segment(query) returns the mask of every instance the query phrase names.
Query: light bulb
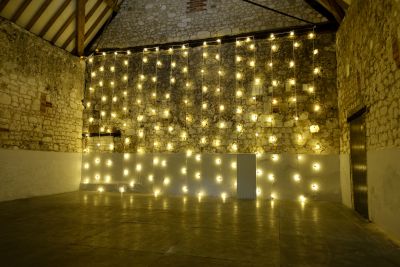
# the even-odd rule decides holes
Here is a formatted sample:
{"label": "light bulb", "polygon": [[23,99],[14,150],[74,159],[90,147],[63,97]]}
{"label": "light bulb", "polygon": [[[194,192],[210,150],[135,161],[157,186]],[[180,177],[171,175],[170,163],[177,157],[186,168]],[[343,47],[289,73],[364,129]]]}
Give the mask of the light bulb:
{"label": "light bulb", "polygon": [[201,161],[201,155],[200,154],[196,154],[195,158],[197,162],[198,160],[198,162]]}
{"label": "light bulb", "polygon": [[243,128],[244,127],[240,124],[236,125],[236,131],[238,132],[242,132]]}
{"label": "light bulb", "polygon": [[188,187],[186,185],[182,187],[182,191],[183,193],[187,193],[188,191]]}
{"label": "light bulb", "polygon": [[236,62],[241,62],[242,61],[242,57],[240,56],[236,56]]}
{"label": "light bulb", "polygon": [[295,66],[295,63],[292,59],[289,63],[289,67],[292,68]]}
{"label": "light bulb", "polygon": [[237,98],[241,98],[243,96],[243,92],[241,90],[237,90],[236,92],[236,96]]}
{"label": "light bulb", "polygon": [[215,161],[216,165],[221,165],[222,161],[221,158],[216,158]]}
{"label": "light bulb", "polygon": [[256,190],[256,194],[257,196],[261,196],[262,190],[261,192],[261,188],[257,187]]}
{"label": "light bulb", "polygon": [[256,171],[256,175],[259,176],[260,176],[264,173],[263,172],[261,169],[257,169]]}
{"label": "light bulb", "polygon": [[269,143],[273,144],[276,143],[277,139],[278,138],[274,135],[271,135],[271,137],[270,135],[268,139]]}
{"label": "light bulb", "polygon": [[255,61],[253,60],[252,59],[249,63],[249,64],[251,67],[255,67]]}
{"label": "light bulb", "polygon": [[310,132],[313,133],[318,133],[320,129],[318,125],[311,125],[310,128]]}
{"label": "light bulb", "polygon": [[274,153],[271,157],[272,161],[276,161],[275,162],[279,160],[279,155],[275,154]]}
{"label": "light bulb", "polygon": [[221,112],[225,110],[225,106],[224,105],[220,105],[219,108],[220,113]]}
{"label": "light bulb", "polygon": [[318,191],[319,189],[319,188],[318,184],[314,183],[310,185],[312,186],[311,187],[312,191]]}
{"label": "light bulb", "polygon": [[216,177],[216,181],[217,183],[221,183],[223,181],[223,177],[221,175],[217,175]]}
{"label": "light bulb", "polygon": [[319,163],[316,162],[312,164],[312,167],[314,171],[319,171],[321,167]]}
{"label": "light bulb", "polygon": [[148,180],[149,182],[153,182],[154,180],[154,176],[151,174],[148,175]]}
{"label": "light bulb", "polygon": [[195,174],[195,178],[196,180],[200,180],[201,178],[201,173],[200,172],[196,172]]}
{"label": "light bulb", "polygon": [[165,177],[163,181],[163,184],[166,186],[170,184],[170,180],[169,177]]}
{"label": "light bulb", "polygon": [[268,179],[270,182],[274,182],[275,181],[275,177],[274,174],[270,173],[269,175],[268,173]]}
{"label": "light bulb", "polygon": [[258,115],[256,114],[252,114],[251,116],[251,120],[254,122],[256,122],[258,117]]}
{"label": "light bulb", "polygon": [[136,164],[136,171],[139,172],[142,170],[142,165],[140,164]]}
{"label": "light bulb", "polygon": [[299,174],[295,174],[293,175],[293,179],[295,182],[299,182],[301,179],[300,175]]}
{"label": "light bulb", "polygon": [[314,107],[314,111],[316,112],[320,111],[321,108],[319,104],[315,104]]}
{"label": "light bulb", "polygon": [[236,113],[239,114],[241,114],[243,110],[241,106],[238,106],[236,109]]}
{"label": "light bulb", "polygon": [[314,49],[313,52],[314,55],[316,55],[320,52],[319,51],[318,49]]}

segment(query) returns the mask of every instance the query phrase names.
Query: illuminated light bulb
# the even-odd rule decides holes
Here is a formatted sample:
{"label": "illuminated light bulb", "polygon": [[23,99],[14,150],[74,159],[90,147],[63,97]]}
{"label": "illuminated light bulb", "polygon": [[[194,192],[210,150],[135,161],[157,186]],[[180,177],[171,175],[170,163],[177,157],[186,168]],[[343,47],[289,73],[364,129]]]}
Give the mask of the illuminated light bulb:
{"label": "illuminated light bulb", "polygon": [[236,169],[237,167],[237,165],[236,161],[232,161],[234,162],[231,162],[231,167],[232,169]]}
{"label": "illuminated light bulb", "polygon": [[153,144],[154,147],[159,147],[160,143],[158,141],[154,141]]}
{"label": "illuminated light bulb", "polygon": [[235,143],[234,142],[231,146],[232,151],[237,151],[238,149],[238,145]]}
{"label": "illuminated light bulb", "polygon": [[256,84],[254,85],[259,85],[261,82],[260,78],[255,78],[254,83]]}
{"label": "illuminated light bulb", "polygon": [[241,45],[241,41],[237,40],[236,42],[236,46],[240,46]]}
{"label": "illuminated light bulb", "polygon": [[123,92],[124,96],[127,96],[127,91],[126,90]]}
{"label": "illuminated light bulb", "polygon": [[271,174],[267,174],[269,175],[267,176],[269,181],[272,182],[276,181],[275,180],[275,178],[274,174],[270,173]]}
{"label": "illuminated light bulb", "polygon": [[218,70],[218,75],[222,76],[223,72],[220,70]]}
{"label": "illuminated light bulb", "polygon": [[92,72],[91,75],[93,77],[97,76],[96,75],[96,72]]}
{"label": "illuminated light bulb", "polygon": [[254,50],[255,49],[255,45],[253,44],[252,43],[249,47],[250,50]]}
{"label": "illuminated light bulb", "polygon": [[90,180],[89,178],[85,178],[83,182],[85,184],[89,184]]}
{"label": "illuminated light bulb", "polygon": [[167,163],[167,161],[166,160],[162,160],[161,163],[161,164],[162,167],[166,167]]}
{"label": "illuminated light bulb", "polygon": [[100,185],[97,189],[97,190],[99,193],[103,193],[104,192],[104,188],[101,186]]}
{"label": "illuminated light bulb", "polygon": [[277,45],[273,45],[272,44],[271,49],[273,52],[277,51],[278,48]]}
{"label": "illuminated light bulb", "polygon": [[142,165],[140,164],[136,164],[136,171],[139,172],[142,170]]}
{"label": "illuminated light bulb", "polygon": [[130,175],[129,174],[129,170],[128,169],[124,169],[123,171],[123,175],[126,176]]}
{"label": "illuminated light bulb", "polygon": [[225,106],[224,105],[220,105],[219,108],[220,113],[221,112],[225,110]]}
{"label": "illuminated light bulb", "polygon": [[110,81],[110,85],[113,86],[114,86],[115,82],[114,84],[114,81]]}
{"label": "illuminated light bulb", "polygon": [[294,37],[295,36],[295,32],[293,31],[291,31],[289,35],[289,37]]}
{"label": "illuminated light bulb", "polygon": [[221,140],[217,139],[215,139],[213,143],[215,144],[213,145],[217,147],[220,146],[221,142]]}
{"label": "illuminated light bulb", "polygon": [[107,98],[106,96],[102,96],[101,100],[104,102],[108,99]]}
{"label": "illuminated light bulb", "polygon": [[92,93],[94,90],[94,88],[93,87],[89,87],[89,89]]}
{"label": "illuminated light bulb", "polygon": [[223,181],[223,177],[221,175],[217,175],[216,177],[216,181],[217,183],[221,183]]}
{"label": "illuminated light bulb", "polygon": [[290,102],[294,103],[297,102],[297,98],[295,97],[291,97],[290,100]]}
{"label": "illuminated light bulb", "polygon": [[252,114],[251,116],[251,120],[254,122],[256,122],[258,118],[258,115],[256,114]]}
{"label": "illuminated light bulb", "polygon": [[202,108],[203,110],[207,109],[208,105],[206,102],[203,102],[202,104]]}
{"label": "illuminated light bulb", "polygon": [[181,173],[185,175],[187,174],[187,170],[186,167],[182,167],[181,169]]}
{"label": "illuminated light bulb", "polygon": [[155,115],[156,113],[156,111],[153,107],[151,110],[152,115]]}
{"label": "illuminated light bulb", "polygon": [[139,115],[138,114],[137,119],[139,122],[142,121],[143,121],[144,117],[143,115]]}
{"label": "illuminated light bulb", "polygon": [[186,106],[188,103],[188,99],[184,99],[184,101],[183,101]]}
{"label": "illuminated light bulb", "polygon": [[160,129],[160,125],[156,124],[154,127],[154,130],[159,131]]}
{"label": "illuminated light bulb", "polygon": [[161,191],[159,189],[155,189],[154,192],[154,196],[157,197],[160,195]]}
{"label": "illuminated light bulb", "polygon": [[100,180],[100,174],[96,174],[95,176],[95,180],[98,181]]}
{"label": "illuminated light bulb", "polygon": [[318,133],[320,129],[318,125],[311,125],[310,128],[310,132],[313,133]]}
{"label": "illuminated light bulb", "polygon": [[257,187],[256,192],[256,194],[258,197],[261,196],[262,192],[261,188]]}
{"label": "illuminated light bulb", "polygon": [[91,118],[90,116],[89,121],[91,124],[94,120],[94,118],[92,117]]}
{"label": "illuminated light bulb", "polygon": [[205,70],[203,69],[201,69],[201,73],[204,74]]}
{"label": "illuminated light bulb", "polygon": [[220,55],[218,54],[216,54],[215,57],[216,60],[220,60]]}
{"label": "illuminated light bulb", "polygon": [[270,35],[270,40],[274,40],[275,38],[275,36],[272,32]]}
{"label": "illuminated light bulb", "polygon": [[237,98],[241,98],[243,96],[243,92],[241,90],[237,90],[236,92],[236,96]]}
{"label": "illuminated light bulb", "polygon": [[142,61],[145,63],[147,63],[148,62],[148,58],[147,57],[143,57]]}
{"label": "illuminated light bulb", "polygon": [[208,126],[208,120],[207,119],[203,119],[201,122],[201,125],[203,128]]}
{"label": "illuminated light bulb", "polygon": [[202,138],[201,136],[200,143],[202,144],[206,144],[207,142],[207,138],[203,136]]}
{"label": "illuminated light bulb", "polygon": [[300,47],[300,43],[296,42],[294,42],[293,46],[296,48]]}
{"label": "illuminated light bulb", "polygon": [[303,136],[300,134],[298,134],[297,136],[297,140],[300,144],[304,139]]}
{"label": "illuminated light bulb", "polygon": [[187,134],[186,131],[183,131],[181,134],[181,139],[184,140],[187,138]]}
{"label": "illuminated light bulb", "polygon": [[319,171],[321,167],[319,163],[316,162],[312,164],[312,167],[314,171]]}
{"label": "illuminated light bulb", "polygon": [[105,131],[105,128],[104,127],[100,127],[100,131],[103,132]]}
{"label": "illuminated light bulb", "polygon": [[110,159],[106,161],[106,165],[110,167],[111,165],[112,167],[112,161]]}
{"label": "illuminated light bulb", "polygon": [[140,80],[145,80],[145,75],[141,74],[140,76]]}
{"label": "illuminated light bulb", "polygon": [[137,87],[140,91],[142,88],[142,84],[139,83],[137,86]]}
{"label": "illuminated light bulb", "polygon": [[320,144],[317,144],[314,146],[314,150],[320,150],[321,149],[321,145]]}
{"label": "illuminated light bulb", "polygon": [[272,103],[273,105],[277,105],[278,104],[278,100],[274,98],[273,100],[272,98]]}
{"label": "illuminated light bulb", "polygon": [[170,113],[168,109],[165,109],[163,112],[164,117],[169,117]]}
{"label": "illuminated light bulb", "polygon": [[313,73],[316,75],[320,73],[320,69],[321,68],[317,67],[315,69],[314,67]]}
{"label": "illuminated light bulb", "polygon": [[144,131],[143,130],[139,130],[138,133],[139,138],[143,138],[144,134]]}
{"label": "illuminated light bulb", "polygon": [[293,179],[295,182],[299,182],[301,180],[301,176],[298,174],[294,174],[293,177]]}
{"label": "illuminated light bulb", "polygon": [[184,53],[184,57],[187,57],[188,55],[188,51],[184,51],[183,55]]}
{"label": "illuminated light bulb", "polygon": [[259,135],[258,131],[257,133],[256,131],[255,136],[258,137]]}
{"label": "illuminated light bulb", "polygon": [[114,52],[114,55],[117,55],[118,53],[119,52]]}
{"label": "illuminated light bulb", "polygon": [[127,160],[130,158],[130,154],[126,153],[124,153],[124,159]]}
{"label": "illuminated light bulb", "polygon": [[318,184],[314,183],[312,184],[311,185],[311,190],[314,191],[318,191],[319,187]]}
{"label": "illuminated light bulb", "polygon": [[188,187],[186,185],[182,187],[182,191],[183,193],[187,193],[188,191]]}
{"label": "illuminated light bulb", "polygon": [[152,81],[155,82],[157,81],[157,77],[155,75],[153,78],[152,76]]}
{"label": "illuminated light bulb", "polygon": [[157,166],[159,163],[159,159],[160,158],[156,157],[154,158],[153,159],[153,165]]}
{"label": "illuminated light bulb", "polygon": [[314,39],[315,37],[315,33],[314,32],[310,32],[308,35],[309,40],[310,39]]}
{"label": "illuminated light bulb", "polygon": [[111,176],[110,175],[106,175],[105,177],[105,181],[106,183],[110,183],[111,181]]}
{"label": "illuminated light bulb", "polygon": [[207,46],[207,42],[205,40],[203,43],[203,46]]}
{"label": "illuminated light bulb", "polygon": [[174,128],[171,126],[168,127],[168,132],[171,133],[173,132]]}
{"label": "illuminated light bulb", "polygon": [[188,87],[190,87],[190,83],[188,82],[186,82],[185,86]]}
{"label": "illuminated light bulb", "polygon": [[119,191],[121,194],[125,192],[125,187],[121,186],[120,188],[119,186]]}
{"label": "illuminated light bulb", "polygon": [[239,105],[236,109],[236,113],[239,114],[241,114],[243,111],[242,107],[240,106]]}
{"label": "illuminated light bulb", "polygon": [[268,66],[272,68],[273,66],[273,62],[272,61],[268,63]]}
{"label": "illuminated light bulb", "polygon": [[186,151],[186,155],[187,157],[191,157],[193,153],[194,152],[190,149],[187,149]]}
{"label": "illuminated light bulb", "polygon": [[200,172],[196,172],[195,174],[195,178],[196,180],[200,180],[201,178],[201,173]]}
{"label": "illuminated light bulb", "polygon": [[112,144],[110,144],[109,147],[110,150],[113,150],[114,149],[114,145]]}
{"label": "illuminated light bulb", "polygon": [[289,63],[289,67],[292,68],[295,66],[295,63],[292,59]]}
{"label": "illuminated light bulb", "polygon": [[104,66],[102,66],[98,69],[102,72],[104,71]]}
{"label": "illuminated light bulb", "polygon": [[166,99],[170,99],[170,94],[168,93],[166,93],[165,96]]}
{"label": "illuminated light bulb", "polygon": [[183,73],[187,73],[188,69],[186,66],[184,67],[183,67],[182,71]]}
{"label": "illuminated light bulb", "polygon": [[236,56],[236,62],[241,62],[242,61],[242,57],[240,56]]}
{"label": "illuminated light bulb", "polygon": [[299,198],[298,198],[301,203],[307,202],[306,201],[306,197],[304,195],[300,195]]}
{"label": "illuminated light bulb", "polygon": [[261,169],[257,169],[256,171],[256,175],[259,176],[260,176],[264,173],[263,172]]}
{"label": "illuminated light bulb", "polygon": [[221,39],[219,39],[215,40],[219,43],[221,43]]}
{"label": "illuminated light bulb", "polygon": [[250,67],[255,67],[255,61],[253,60],[252,59],[249,63]]}
{"label": "illuminated light bulb", "polygon": [[222,194],[221,192],[221,197],[223,200],[224,201],[225,201],[227,197],[227,193],[223,192]]}
{"label": "illuminated light bulb", "polygon": [[217,165],[221,165],[222,161],[221,158],[216,158],[215,161],[216,166]]}
{"label": "illuminated light bulb", "polygon": [[295,85],[296,84],[296,80],[293,78],[289,80],[290,85]]}
{"label": "illuminated light bulb", "polygon": [[277,137],[275,135],[271,135],[271,137],[270,135],[268,139],[269,143],[273,144],[277,142]]}
{"label": "illuminated light bulb", "polygon": [[89,163],[85,163],[84,166],[85,169],[89,169],[90,164]]}
{"label": "illuminated light bulb", "polygon": [[148,180],[149,182],[153,182],[154,180],[154,176],[151,174],[148,175]]}
{"label": "illuminated light bulb", "polygon": [[192,121],[192,116],[190,115],[186,115],[186,119],[187,123],[191,123]]}
{"label": "illuminated light bulb", "polygon": [[162,63],[159,59],[156,63],[157,66],[160,67],[162,66]]}
{"label": "illuminated light bulb", "polygon": [[169,151],[173,150],[173,146],[172,143],[167,143],[167,150]]}
{"label": "illuminated light bulb", "polygon": [[251,40],[250,36],[249,38],[248,36],[245,40],[246,42],[250,42]]}
{"label": "illuminated light bulb", "polygon": [[138,146],[137,151],[139,154],[143,154],[145,151],[143,147],[139,147]]}
{"label": "illuminated light bulb", "polygon": [[92,63],[93,62],[93,58],[91,58],[93,57],[89,58],[89,62]]}
{"label": "illuminated light bulb", "polygon": [[240,80],[242,78],[242,74],[239,72],[237,72],[236,75],[236,79]]}
{"label": "illuminated light bulb", "polygon": [[115,96],[112,98],[113,103],[114,102],[116,102],[118,98]]}
{"label": "illuminated light bulb", "polygon": [[199,162],[200,160],[201,162],[201,155],[200,154],[196,154],[195,159],[195,160]]}
{"label": "illuminated light bulb", "polygon": [[171,83],[175,83],[175,81],[176,81],[174,77],[171,77],[170,81]]}
{"label": "illuminated light bulb", "polygon": [[110,69],[111,72],[114,72],[115,71],[115,67],[113,66],[111,66]]}
{"label": "illuminated light bulb", "polygon": [[244,127],[240,124],[236,125],[236,131],[238,132],[242,132],[243,128]]}
{"label": "illuminated light bulb", "polygon": [[279,155],[275,154],[274,153],[271,157],[272,161],[276,161],[275,162],[279,160]]}
{"label": "illuminated light bulb", "polygon": [[171,62],[171,67],[174,68],[176,67],[176,62],[172,61],[174,62]]}
{"label": "illuminated light bulb", "polygon": [[271,116],[267,116],[266,120],[268,123],[272,123],[273,121],[273,116],[269,115]]}
{"label": "illuminated light bulb", "polygon": [[124,65],[127,66],[128,64],[128,60],[124,60]]}
{"label": "illuminated light bulb", "polygon": [[163,184],[166,186],[170,184],[170,180],[169,177],[165,177],[163,181]]}
{"label": "illuminated light bulb", "polygon": [[129,50],[127,50],[127,54],[130,55],[131,53],[131,51]]}
{"label": "illuminated light bulb", "polygon": [[314,49],[313,51],[313,55],[317,55],[319,52],[319,50],[318,49]]}
{"label": "illuminated light bulb", "polygon": [[202,88],[202,92],[205,93],[209,90],[208,89],[207,86],[203,86]]}

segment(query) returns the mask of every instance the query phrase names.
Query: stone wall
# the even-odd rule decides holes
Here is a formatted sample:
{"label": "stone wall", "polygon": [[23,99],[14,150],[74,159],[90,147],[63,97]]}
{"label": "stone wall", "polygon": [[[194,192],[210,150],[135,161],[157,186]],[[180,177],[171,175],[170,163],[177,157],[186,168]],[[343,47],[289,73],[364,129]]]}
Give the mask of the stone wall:
{"label": "stone wall", "polygon": [[82,115],[82,93],[84,86],[84,72],[85,66],[83,61],[20,28],[7,20],[0,18],[0,56],[1,60],[0,69],[0,147],[8,149],[20,149],[54,151],[77,152],[81,151]]}
{"label": "stone wall", "polygon": [[346,121],[347,117],[364,105],[369,109],[366,115],[367,179],[368,183],[368,200],[370,219],[376,223],[395,238],[400,239],[399,222],[398,212],[400,208],[400,200],[397,192],[400,187],[400,169],[398,163],[400,156],[400,29],[400,2],[396,0],[375,1],[371,0],[357,0],[352,2],[347,14],[337,34],[338,85],[339,101],[339,110],[341,165],[341,174],[343,201],[348,206],[352,206],[352,192],[349,155],[350,151],[350,137],[349,125]]}
{"label": "stone wall", "polygon": [[[143,1],[131,0],[124,1],[119,12],[99,40],[99,48],[120,48],[161,43],[199,39],[259,31],[264,30],[303,25],[304,23],[272,12],[239,0],[208,0],[205,11],[187,13],[187,0],[149,0]],[[322,16],[311,8],[302,0],[282,0],[278,1],[268,0],[260,0],[256,2],[267,6],[316,23],[326,21]]]}
{"label": "stone wall", "polygon": [[[339,138],[337,110],[336,73],[334,34],[324,34],[310,40],[307,35],[292,37],[278,36],[273,40],[251,40],[241,39],[239,47],[234,43],[219,44],[215,42],[199,47],[183,49],[179,47],[174,49],[173,53],[151,49],[142,53],[109,53],[91,58],[88,67],[88,86],[85,97],[86,107],[84,114],[84,131],[95,137],[85,140],[85,146],[91,150],[104,150],[122,152],[182,152],[188,150],[198,151],[206,153],[252,153],[259,152],[284,153],[338,154],[339,149],[338,142]],[[122,136],[107,140],[96,136],[120,132]],[[311,125],[318,125],[320,130],[316,134],[310,131]],[[314,55],[314,49],[318,49],[318,54]],[[237,109],[241,108],[242,112],[238,114]],[[290,66],[293,59],[295,66]],[[315,68],[321,72],[314,73]]]}

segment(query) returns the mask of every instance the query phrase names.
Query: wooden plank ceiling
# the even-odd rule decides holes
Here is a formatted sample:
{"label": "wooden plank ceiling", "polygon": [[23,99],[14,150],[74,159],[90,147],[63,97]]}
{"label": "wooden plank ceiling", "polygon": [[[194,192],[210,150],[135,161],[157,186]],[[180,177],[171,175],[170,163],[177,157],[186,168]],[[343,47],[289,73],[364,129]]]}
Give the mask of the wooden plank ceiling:
{"label": "wooden plank ceiling", "polygon": [[40,37],[59,47],[79,56],[83,55],[84,50],[97,34],[103,26],[113,15],[113,13],[118,11],[119,7],[123,0],[0,0],[0,16],[13,22]]}

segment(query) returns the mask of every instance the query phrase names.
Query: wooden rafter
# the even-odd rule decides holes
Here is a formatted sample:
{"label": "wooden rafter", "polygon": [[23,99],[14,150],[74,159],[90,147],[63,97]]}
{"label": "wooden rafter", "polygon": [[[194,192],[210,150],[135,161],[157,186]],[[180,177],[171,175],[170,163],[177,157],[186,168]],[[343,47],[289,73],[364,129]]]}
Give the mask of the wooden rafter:
{"label": "wooden rafter", "polygon": [[97,1],[86,15],[85,17],[85,21],[87,22],[97,10],[100,5],[101,5],[103,1],[101,0],[97,0]]}
{"label": "wooden rafter", "polygon": [[76,32],[75,41],[75,46],[77,55],[79,56],[83,55],[84,47],[85,27],[85,0],[77,0],[76,11],[76,29],[75,34]]}
{"label": "wooden rafter", "polygon": [[51,0],[46,0],[40,7],[38,10],[30,20],[26,26],[25,28],[29,31],[41,16],[50,4],[53,1]]}
{"label": "wooden rafter", "polygon": [[338,3],[334,0],[305,0],[305,2],[309,4],[312,8],[325,17],[330,21],[340,24],[344,17],[345,13],[344,11]]}
{"label": "wooden rafter", "polygon": [[104,17],[110,9],[110,8],[108,5],[97,18],[96,20],[85,34],[85,40],[89,38],[92,33]]}
{"label": "wooden rafter", "polygon": [[59,17],[69,4],[70,4],[71,0],[67,0],[63,2],[63,3],[60,7],[56,12],[45,25],[39,34],[40,37],[42,37],[46,34],[49,29]]}
{"label": "wooden rafter", "polygon": [[104,0],[108,7],[112,9],[114,11],[112,12],[117,12],[119,10],[118,1],[119,0]]}
{"label": "wooden rafter", "polygon": [[73,20],[75,16],[74,15],[76,14],[72,13],[64,23],[62,26],[57,32],[51,40],[52,43],[55,43],[61,35],[70,24]]}
{"label": "wooden rafter", "polygon": [[9,0],[4,0],[0,2],[0,12],[4,9],[7,4],[8,4]]}
{"label": "wooden rafter", "polygon": [[70,43],[74,38],[75,34],[75,32],[72,32],[63,44],[62,44],[61,48],[66,49]]}
{"label": "wooden rafter", "polygon": [[33,0],[25,0],[20,6],[14,14],[11,19],[11,21],[15,23],[18,19],[28,6],[31,2]]}

